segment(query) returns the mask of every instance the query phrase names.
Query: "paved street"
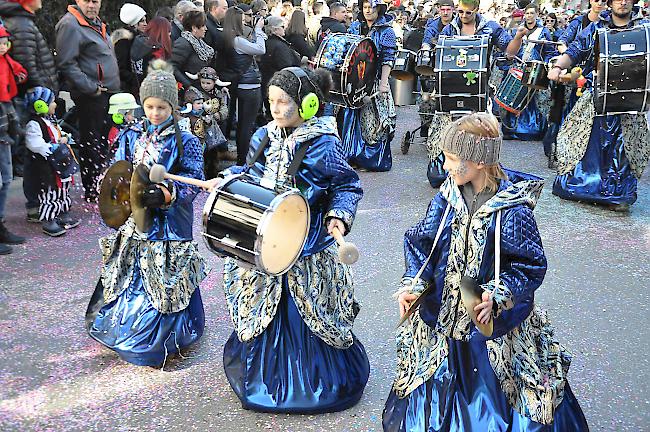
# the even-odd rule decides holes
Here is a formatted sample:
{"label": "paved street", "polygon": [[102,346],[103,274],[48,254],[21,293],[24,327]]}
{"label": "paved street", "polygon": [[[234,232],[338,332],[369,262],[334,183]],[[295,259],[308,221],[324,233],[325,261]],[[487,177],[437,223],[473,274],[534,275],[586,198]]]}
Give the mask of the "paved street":
{"label": "paved street", "polygon": [[[200,244],[213,269],[201,288],[206,314],[206,331],[201,341],[186,354],[187,359],[169,361],[164,371],[129,365],[88,337],[84,329],[84,313],[99,274],[100,256],[97,239],[110,231],[102,226],[95,208],[79,204],[80,182],[76,185],[73,211],[84,219],[81,226],[59,239],[45,238],[38,225],[26,223],[20,181],[13,182],[6,223],[12,230],[29,238],[28,244],[16,247],[13,255],[0,258],[0,431],[262,431],[379,431],[384,400],[391,385],[395,360],[394,331],[398,318],[396,305],[392,297],[403,271],[402,234],[422,216],[435,192],[426,179],[426,148],[416,143],[407,156],[400,153],[398,144],[405,131],[416,128],[418,121],[413,107],[399,109],[398,130],[393,145],[394,169],[387,173],[360,173],[365,192],[350,239],[358,245],[362,255],[355,267],[356,294],[363,306],[354,329],[369,354],[372,374],[364,395],[358,406],[340,413],[316,416],[267,415],[242,410],[225,377],[222,364],[223,345],[232,330],[221,288],[221,260]],[[536,301],[549,311],[558,338],[575,354],[568,378],[593,431],[650,431],[650,197],[650,176],[647,171],[639,186],[639,198],[629,214],[615,213],[592,206],[563,201],[551,194],[553,174],[547,167],[541,143],[506,142],[501,159],[506,167],[539,175],[548,180],[535,212],[548,259],[549,269]],[[194,235],[198,239],[202,228],[199,217],[206,194],[196,199]]]}

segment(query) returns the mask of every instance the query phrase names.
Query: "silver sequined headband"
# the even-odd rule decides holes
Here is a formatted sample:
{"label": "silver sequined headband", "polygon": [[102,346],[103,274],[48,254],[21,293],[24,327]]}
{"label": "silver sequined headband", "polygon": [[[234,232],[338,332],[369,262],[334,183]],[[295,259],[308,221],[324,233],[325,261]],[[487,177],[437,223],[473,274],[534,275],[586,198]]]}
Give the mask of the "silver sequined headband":
{"label": "silver sequined headband", "polygon": [[443,131],[441,137],[441,149],[445,151],[456,155],[463,160],[471,161],[488,165],[494,165],[499,163],[499,155],[502,142],[502,137],[491,138],[479,136],[469,132],[458,130],[458,124],[455,122],[446,127]]}

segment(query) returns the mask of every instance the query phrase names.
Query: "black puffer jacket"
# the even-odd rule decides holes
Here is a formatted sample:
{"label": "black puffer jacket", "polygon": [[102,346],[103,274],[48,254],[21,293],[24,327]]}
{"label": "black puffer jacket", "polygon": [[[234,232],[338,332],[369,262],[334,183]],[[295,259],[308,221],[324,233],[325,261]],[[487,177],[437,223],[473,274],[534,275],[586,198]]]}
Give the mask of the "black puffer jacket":
{"label": "black puffer jacket", "polygon": [[201,60],[191,44],[188,40],[181,36],[174,42],[172,52],[171,62],[174,67],[174,74],[178,82],[186,89],[193,85],[198,88],[199,84],[198,80],[194,81],[187,76],[185,72],[195,75],[204,67],[211,66],[214,59],[214,57],[205,62]]}
{"label": "black puffer jacket", "polygon": [[262,88],[266,89],[269,81],[274,73],[286,67],[296,66],[300,66],[301,58],[298,52],[294,50],[290,44],[285,39],[275,35],[270,35],[266,41],[266,52],[261,58],[260,65],[260,69],[262,76]]}
{"label": "black puffer jacket", "polygon": [[19,92],[22,96],[27,89],[38,86],[42,86],[52,89],[56,94],[59,90],[59,82],[54,58],[43,36],[34,22],[35,15],[28,12],[19,4],[0,0],[0,15],[7,29],[12,35],[12,57],[28,71],[28,81],[19,87]]}
{"label": "black puffer jacket", "polygon": [[115,55],[118,63],[121,86],[121,90],[135,95],[138,93],[138,82],[134,71],[131,64],[131,50],[136,34],[134,30],[127,28],[121,28],[112,33],[111,40],[113,42]]}

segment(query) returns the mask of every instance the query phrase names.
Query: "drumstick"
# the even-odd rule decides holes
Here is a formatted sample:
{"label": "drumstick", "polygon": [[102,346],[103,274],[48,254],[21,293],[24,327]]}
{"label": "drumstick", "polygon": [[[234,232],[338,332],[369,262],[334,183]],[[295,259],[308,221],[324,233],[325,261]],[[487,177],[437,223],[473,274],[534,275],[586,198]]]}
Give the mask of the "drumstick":
{"label": "drumstick", "polygon": [[541,40],[530,39],[526,40],[530,43],[539,44],[561,45],[564,43],[560,42],[551,41],[545,40]]}
{"label": "drumstick", "polygon": [[212,188],[212,186],[209,182],[188,177],[180,176],[172,174],[169,174],[164,166],[159,164],[155,164],[150,168],[149,179],[154,183],[161,183],[163,180],[168,179],[200,187],[204,189],[208,190]]}
{"label": "drumstick", "polygon": [[352,243],[345,241],[342,234],[337,227],[334,227],[331,234],[335,239],[339,246],[339,250],[338,253],[340,261],[345,264],[352,264],[356,263],[359,257],[359,252],[357,247]]}

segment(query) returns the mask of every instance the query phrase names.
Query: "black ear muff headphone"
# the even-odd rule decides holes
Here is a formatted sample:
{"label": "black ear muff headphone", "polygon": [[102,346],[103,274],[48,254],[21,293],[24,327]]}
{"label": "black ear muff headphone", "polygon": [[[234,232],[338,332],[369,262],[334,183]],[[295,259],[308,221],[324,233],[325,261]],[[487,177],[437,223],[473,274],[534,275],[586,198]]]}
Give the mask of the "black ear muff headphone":
{"label": "black ear muff headphone", "polygon": [[318,88],[303,69],[298,67],[289,67],[282,69],[290,72],[297,78],[299,83],[298,96],[301,94],[302,84],[301,78],[305,78],[310,84],[313,87],[314,91],[307,94],[301,99],[299,110],[299,114],[302,119],[306,121],[314,117],[318,112],[320,105],[319,98],[315,92]]}

